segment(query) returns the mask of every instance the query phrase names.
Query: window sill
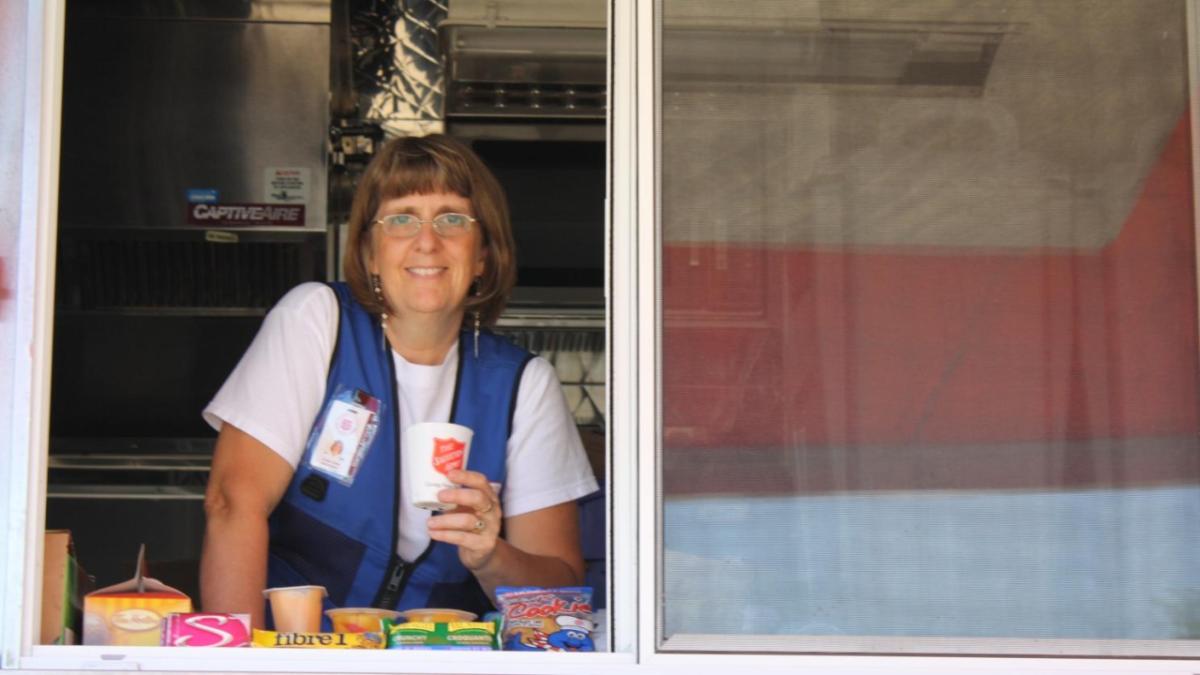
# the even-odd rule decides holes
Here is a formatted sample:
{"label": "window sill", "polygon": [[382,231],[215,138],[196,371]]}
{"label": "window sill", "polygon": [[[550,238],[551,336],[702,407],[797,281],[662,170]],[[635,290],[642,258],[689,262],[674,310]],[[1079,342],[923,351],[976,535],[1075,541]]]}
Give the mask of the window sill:
{"label": "window sill", "polygon": [[131,671],[352,673],[399,672],[400,666],[424,673],[536,673],[556,674],[566,672],[623,670],[636,664],[634,655],[621,653],[493,652],[454,652],[436,651],[215,648],[61,646],[33,646],[31,655],[19,659],[19,669],[25,671],[86,671],[90,670]]}
{"label": "window sill", "polygon": [[1200,640],[1132,640],[993,638],[847,636],[741,635],[678,634],[666,640],[659,649],[662,654],[702,654],[706,653],[770,655],[821,655],[894,656],[962,659],[1066,659],[1129,659],[1200,660]]}
{"label": "window sill", "polygon": [[85,647],[33,646],[31,655],[20,659],[16,669],[4,672],[86,671],[324,673],[478,673],[548,675],[569,672],[607,674],[662,673],[670,675],[712,675],[734,672],[753,672],[763,675],[782,673],[805,673],[827,675],[916,675],[977,673],[984,675],[1018,672],[1045,675],[1195,675],[1200,669],[1195,659],[984,657],[979,656],[739,654],[676,654],[660,653],[648,655],[641,664],[633,653],[602,653],[440,652],[424,651],[179,648],[149,647]]}

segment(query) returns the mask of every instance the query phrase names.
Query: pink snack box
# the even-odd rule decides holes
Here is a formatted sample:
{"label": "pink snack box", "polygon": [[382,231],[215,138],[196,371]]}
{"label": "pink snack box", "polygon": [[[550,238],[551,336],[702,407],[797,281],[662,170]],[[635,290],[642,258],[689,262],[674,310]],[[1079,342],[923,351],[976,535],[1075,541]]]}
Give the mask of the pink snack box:
{"label": "pink snack box", "polygon": [[164,621],[162,646],[209,647],[247,647],[250,643],[250,619],[249,614],[187,613],[173,613],[168,615]]}

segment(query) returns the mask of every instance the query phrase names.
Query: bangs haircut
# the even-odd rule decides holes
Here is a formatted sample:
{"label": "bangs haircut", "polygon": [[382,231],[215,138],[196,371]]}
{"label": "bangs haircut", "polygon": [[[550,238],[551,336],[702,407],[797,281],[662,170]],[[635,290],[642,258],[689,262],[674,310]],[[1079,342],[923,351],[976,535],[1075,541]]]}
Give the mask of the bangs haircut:
{"label": "bangs haircut", "polygon": [[387,164],[380,167],[379,183],[374,190],[374,205],[377,209],[379,204],[387,200],[412,194],[422,195],[443,192],[455,193],[470,199],[474,190],[469,168],[455,157],[432,153],[403,151],[400,147],[397,152],[384,155]]}

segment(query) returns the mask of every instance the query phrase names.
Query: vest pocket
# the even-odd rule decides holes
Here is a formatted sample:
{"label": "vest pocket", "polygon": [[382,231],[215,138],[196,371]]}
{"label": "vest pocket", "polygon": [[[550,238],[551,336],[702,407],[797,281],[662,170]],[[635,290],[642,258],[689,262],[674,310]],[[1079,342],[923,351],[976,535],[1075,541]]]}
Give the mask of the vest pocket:
{"label": "vest pocket", "polygon": [[334,606],[343,606],[360,567],[366,549],[365,545],[352,539],[341,532],[285,502],[281,502],[272,515],[271,522],[270,560],[268,568],[270,586],[305,585],[309,584],[325,586],[328,598]]}

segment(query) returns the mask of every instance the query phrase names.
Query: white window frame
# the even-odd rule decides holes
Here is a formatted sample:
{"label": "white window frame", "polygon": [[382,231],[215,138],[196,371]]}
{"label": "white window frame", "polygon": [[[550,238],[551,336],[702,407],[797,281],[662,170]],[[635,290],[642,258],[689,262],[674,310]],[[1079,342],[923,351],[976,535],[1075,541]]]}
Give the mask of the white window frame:
{"label": "white window frame", "polygon": [[[830,672],[841,668],[901,672],[970,672],[995,670],[1001,672],[1200,672],[1200,642],[1192,641],[1141,643],[1137,641],[914,638],[763,636],[683,635],[664,640],[661,604],[666,595],[663,580],[660,428],[661,414],[661,308],[660,155],[661,110],[659,96],[661,56],[659,34],[662,0],[638,3],[637,53],[641,58],[637,75],[636,127],[639,131],[637,275],[640,289],[635,317],[642,332],[638,341],[639,379],[639,500],[643,505],[639,526],[639,570],[645,575],[640,592],[639,635],[643,665],[701,672],[749,671]],[[1197,159],[1200,155],[1200,114],[1197,110],[1197,75],[1200,71],[1197,37],[1200,33],[1200,1],[1186,0],[1186,35],[1192,142],[1194,228],[1200,236],[1200,179]],[[1163,654],[1149,659],[1130,657],[1137,652]],[[1034,651],[1062,658],[1020,656]],[[797,655],[801,650],[828,654]],[[653,137],[653,147],[647,147],[646,136]],[[1110,656],[1131,658],[1098,660]],[[1200,271],[1200,247],[1196,267]]]}
{"label": "white window frame", "polygon": [[[609,368],[608,386],[610,531],[609,554],[611,653],[586,654],[462,653],[372,652],[70,647],[34,646],[40,600],[41,543],[45,504],[61,92],[64,0],[14,0],[25,5],[24,130],[19,248],[13,288],[15,340],[11,378],[0,372],[0,381],[14,391],[7,467],[0,461],[0,523],[6,525],[0,551],[0,668],[34,672],[50,670],[115,670],[291,672],[394,672],[398,665],[421,672],[456,673],[666,672],[682,674],[739,672],[876,673],[1134,673],[1189,674],[1200,672],[1200,659],[1021,658],[703,653],[671,653],[660,650],[662,586],[658,430],[660,319],[658,212],[659,206],[657,0],[611,0],[608,244],[607,265]],[[1189,69],[1194,83],[1200,60],[1194,48],[1198,0],[1188,0]],[[1194,92],[1192,96],[1193,164],[1200,155],[1200,129]],[[1200,195],[1200,172],[1193,171],[1196,193]]]}

